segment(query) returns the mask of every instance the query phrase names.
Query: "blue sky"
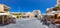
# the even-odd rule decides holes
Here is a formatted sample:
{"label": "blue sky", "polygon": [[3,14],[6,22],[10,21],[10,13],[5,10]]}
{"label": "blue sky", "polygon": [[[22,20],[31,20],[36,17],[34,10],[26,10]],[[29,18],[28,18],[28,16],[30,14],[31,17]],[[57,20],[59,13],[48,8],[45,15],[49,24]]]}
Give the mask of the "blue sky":
{"label": "blue sky", "polygon": [[[29,11],[30,12],[34,10],[41,10],[41,12],[42,14],[46,12],[46,8],[54,7],[56,4],[56,0],[0,0],[1,5],[2,4],[5,4],[10,7],[11,7],[10,12],[28,12]],[[20,9],[20,10],[19,11],[19,9]]]}

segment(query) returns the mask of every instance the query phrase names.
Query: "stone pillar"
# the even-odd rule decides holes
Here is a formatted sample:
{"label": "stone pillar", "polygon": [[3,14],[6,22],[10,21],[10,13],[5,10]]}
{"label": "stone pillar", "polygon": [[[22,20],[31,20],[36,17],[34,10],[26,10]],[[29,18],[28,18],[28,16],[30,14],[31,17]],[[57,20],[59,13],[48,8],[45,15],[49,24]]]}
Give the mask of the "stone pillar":
{"label": "stone pillar", "polygon": [[2,16],[2,24],[4,24],[4,16]]}

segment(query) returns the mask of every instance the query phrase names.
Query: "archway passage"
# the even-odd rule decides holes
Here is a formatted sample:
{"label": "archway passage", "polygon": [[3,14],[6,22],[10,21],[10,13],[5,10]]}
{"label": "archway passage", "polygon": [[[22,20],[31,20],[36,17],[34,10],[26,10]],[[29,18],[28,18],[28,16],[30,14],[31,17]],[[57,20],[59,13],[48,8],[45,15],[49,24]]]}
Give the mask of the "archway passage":
{"label": "archway passage", "polygon": [[35,15],[36,18],[39,16]]}

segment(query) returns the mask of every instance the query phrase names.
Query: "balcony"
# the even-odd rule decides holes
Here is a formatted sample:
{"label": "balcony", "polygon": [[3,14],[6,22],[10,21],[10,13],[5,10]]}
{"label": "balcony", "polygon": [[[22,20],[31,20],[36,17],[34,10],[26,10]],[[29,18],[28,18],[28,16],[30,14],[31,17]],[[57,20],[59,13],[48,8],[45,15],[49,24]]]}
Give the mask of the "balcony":
{"label": "balcony", "polygon": [[9,11],[9,7],[5,5],[4,6],[4,10],[5,12]]}

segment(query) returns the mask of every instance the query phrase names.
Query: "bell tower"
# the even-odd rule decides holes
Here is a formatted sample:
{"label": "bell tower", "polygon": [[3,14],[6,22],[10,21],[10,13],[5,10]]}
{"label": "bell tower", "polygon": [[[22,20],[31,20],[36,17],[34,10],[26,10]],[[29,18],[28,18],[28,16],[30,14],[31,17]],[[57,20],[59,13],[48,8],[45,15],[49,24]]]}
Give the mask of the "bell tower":
{"label": "bell tower", "polygon": [[57,5],[60,9],[60,0],[57,0]]}

